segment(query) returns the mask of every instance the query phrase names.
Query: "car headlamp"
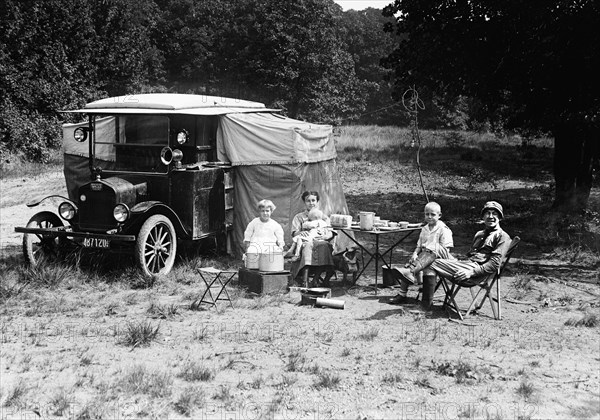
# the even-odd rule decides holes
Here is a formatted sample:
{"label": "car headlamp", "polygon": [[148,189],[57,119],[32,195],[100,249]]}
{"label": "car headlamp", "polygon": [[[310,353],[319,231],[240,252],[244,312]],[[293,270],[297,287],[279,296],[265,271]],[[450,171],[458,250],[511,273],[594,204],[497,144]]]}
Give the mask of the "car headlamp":
{"label": "car headlamp", "polygon": [[177,134],[177,138],[176,136],[177,143],[181,145],[187,142],[187,141],[189,137],[188,131],[184,129],[181,129]]}
{"label": "car headlamp", "polygon": [[74,130],[74,139],[78,142],[84,142],[87,138],[87,130],[84,128],[80,127]]}
{"label": "car headlamp", "polygon": [[130,212],[129,208],[124,204],[121,203],[116,205],[113,210],[113,216],[116,221],[120,223],[124,222],[129,218]]}
{"label": "car headlamp", "polygon": [[73,204],[69,202],[64,202],[59,205],[58,212],[59,210],[59,215],[65,220],[69,221],[73,219],[75,217],[77,210]]}

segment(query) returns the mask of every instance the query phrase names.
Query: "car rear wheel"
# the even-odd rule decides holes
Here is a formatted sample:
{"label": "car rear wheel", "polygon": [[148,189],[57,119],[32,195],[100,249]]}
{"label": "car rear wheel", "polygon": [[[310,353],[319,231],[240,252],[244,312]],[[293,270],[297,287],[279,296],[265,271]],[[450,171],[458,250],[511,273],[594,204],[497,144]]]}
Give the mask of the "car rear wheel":
{"label": "car rear wheel", "polygon": [[147,219],[142,226],[138,235],[135,248],[135,254],[136,262],[138,266],[146,276],[169,273],[173,266],[176,254],[177,242],[175,230],[170,220],[166,217],[162,215],[154,215]]}
{"label": "car rear wheel", "polygon": [[[38,266],[43,263],[55,263],[61,260],[61,253],[64,241],[56,235],[48,234],[25,233],[23,237],[23,252],[25,260],[28,264],[34,267]],[[36,214],[31,218],[27,224],[27,228],[54,228],[64,226],[58,215],[48,211],[44,211]]]}

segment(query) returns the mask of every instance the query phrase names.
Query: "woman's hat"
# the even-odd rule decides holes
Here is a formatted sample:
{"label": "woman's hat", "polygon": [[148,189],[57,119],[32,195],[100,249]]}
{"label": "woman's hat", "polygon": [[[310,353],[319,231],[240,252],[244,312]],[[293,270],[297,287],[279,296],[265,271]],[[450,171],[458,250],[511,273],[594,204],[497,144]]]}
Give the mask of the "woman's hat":
{"label": "woman's hat", "polygon": [[504,218],[502,205],[495,201],[488,201],[490,202],[486,202],[481,211],[481,216],[487,210],[492,209],[498,211],[502,219]]}

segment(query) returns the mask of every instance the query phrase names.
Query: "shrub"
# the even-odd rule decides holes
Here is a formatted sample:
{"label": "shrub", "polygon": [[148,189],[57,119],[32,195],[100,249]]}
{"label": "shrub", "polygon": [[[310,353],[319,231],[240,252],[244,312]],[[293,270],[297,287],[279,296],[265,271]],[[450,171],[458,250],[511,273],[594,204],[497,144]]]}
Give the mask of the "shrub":
{"label": "shrub", "polygon": [[56,117],[44,116],[35,111],[25,111],[19,110],[11,101],[5,101],[0,107],[0,143],[4,152],[15,153],[21,154],[28,159],[32,161],[45,163],[49,161],[51,155],[51,151],[60,147],[62,139],[61,125]]}

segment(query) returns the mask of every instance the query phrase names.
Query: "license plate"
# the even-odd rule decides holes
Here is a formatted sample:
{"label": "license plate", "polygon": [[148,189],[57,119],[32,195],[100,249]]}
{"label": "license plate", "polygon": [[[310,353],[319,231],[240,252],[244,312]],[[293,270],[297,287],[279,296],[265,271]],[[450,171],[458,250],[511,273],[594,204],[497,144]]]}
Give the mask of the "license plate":
{"label": "license plate", "polygon": [[110,241],[109,239],[99,238],[84,238],[83,241],[83,247],[88,248],[97,248],[108,249],[110,246]]}

